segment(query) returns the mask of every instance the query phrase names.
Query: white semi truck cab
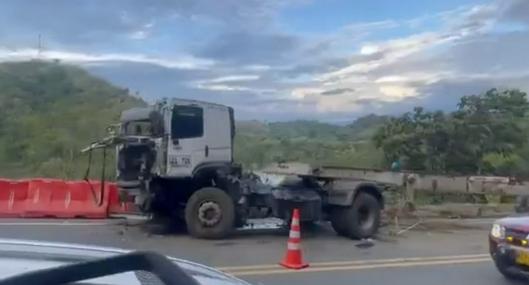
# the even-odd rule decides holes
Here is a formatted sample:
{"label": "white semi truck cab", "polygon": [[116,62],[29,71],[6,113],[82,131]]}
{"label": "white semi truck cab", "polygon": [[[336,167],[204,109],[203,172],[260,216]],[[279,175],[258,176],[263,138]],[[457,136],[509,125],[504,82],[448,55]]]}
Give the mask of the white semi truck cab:
{"label": "white semi truck cab", "polygon": [[235,133],[234,113],[232,108],[217,104],[185,99],[164,99],[149,107],[126,110],[121,115],[119,133],[110,139],[92,145],[87,150],[114,145],[117,150],[117,184],[124,197],[133,197],[135,203],[144,213],[151,214],[155,219],[167,221],[171,224],[184,224],[191,235],[201,238],[223,238],[228,236],[234,228],[245,225],[247,218],[277,217],[289,222],[293,208],[300,208],[302,222],[328,221],[339,234],[353,238],[363,238],[373,235],[378,229],[383,201],[382,189],[374,182],[327,175],[323,167],[317,169],[293,167],[283,164],[268,173],[281,178],[280,182],[272,183],[253,173],[243,173],[242,168],[233,161],[233,145]]}
{"label": "white semi truck cab", "polygon": [[130,109],[122,113],[121,120],[121,136],[135,136],[139,139],[151,140],[155,147],[158,155],[154,163],[155,175],[174,178],[184,178],[194,176],[194,171],[210,164],[231,164],[233,159],[234,117],[232,108],[216,104],[190,100],[174,99],[169,101],[165,100],[150,107]]}

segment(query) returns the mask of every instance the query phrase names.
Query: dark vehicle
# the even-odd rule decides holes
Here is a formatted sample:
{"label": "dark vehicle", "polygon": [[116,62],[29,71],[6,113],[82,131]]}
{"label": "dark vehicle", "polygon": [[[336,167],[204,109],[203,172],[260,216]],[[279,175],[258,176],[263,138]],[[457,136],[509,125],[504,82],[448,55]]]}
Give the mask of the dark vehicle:
{"label": "dark vehicle", "polygon": [[508,279],[516,279],[529,280],[529,216],[522,216],[518,217],[510,217],[497,220],[493,225],[489,237],[489,245],[490,253],[498,270]]}

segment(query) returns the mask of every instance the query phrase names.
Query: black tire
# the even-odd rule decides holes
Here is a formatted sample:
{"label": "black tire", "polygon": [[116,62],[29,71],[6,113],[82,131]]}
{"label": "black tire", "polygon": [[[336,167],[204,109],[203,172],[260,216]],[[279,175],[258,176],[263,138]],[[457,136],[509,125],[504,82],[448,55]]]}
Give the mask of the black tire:
{"label": "black tire", "polygon": [[507,279],[513,281],[520,281],[524,280],[523,276],[515,274],[512,274],[514,273],[508,271],[504,265],[497,261],[494,261],[495,265],[499,272]]}
{"label": "black tire", "polygon": [[380,222],[380,216],[381,206],[378,200],[371,194],[360,192],[355,198],[351,206],[343,209],[342,211],[342,215],[337,221],[344,224],[339,225],[339,228],[343,226],[344,232],[344,236],[354,239],[361,239],[371,237],[377,233]]}
{"label": "black tire", "polygon": [[344,209],[346,208],[340,207],[334,207],[331,211],[330,215],[330,219],[331,225],[337,234],[341,236],[348,236],[346,224],[343,217],[344,217]]}
{"label": "black tire", "polygon": [[[185,219],[188,232],[194,237],[208,239],[221,239],[226,237],[234,230],[235,216],[235,206],[230,196],[225,192],[220,189],[212,187],[207,187],[199,190],[192,194],[186,205],[185,212]],[[209,225],[204,224],[199,216],[199,209],[206,203],[214,203],[220,210],[220,215],[217,222],[215,224]]]}

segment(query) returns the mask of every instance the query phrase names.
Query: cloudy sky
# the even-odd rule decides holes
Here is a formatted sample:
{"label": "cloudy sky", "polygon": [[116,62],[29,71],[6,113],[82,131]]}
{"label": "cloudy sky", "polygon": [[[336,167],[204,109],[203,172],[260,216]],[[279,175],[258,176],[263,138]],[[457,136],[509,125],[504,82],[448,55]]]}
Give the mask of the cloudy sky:
{"label": "cloudy sky", "polygon": [[[163,97],[180,97],[224,103],[235,107],[238,119],[284,120],[309,119],[344,122],[369,113],[397,114],[419,105],[432,109],[453,109],[460,96],[480,92],[492,87],[514,87],[529,90],[529,0],[449,0],[437,1],[409,0],[237,0],[89,0],[3,0],[0,12],[0,61],[26,60],[31,58],[54,59],[80,65],[120,86],[127,87],[150,101]],[[41,52],[36,48],[41,34]]]}

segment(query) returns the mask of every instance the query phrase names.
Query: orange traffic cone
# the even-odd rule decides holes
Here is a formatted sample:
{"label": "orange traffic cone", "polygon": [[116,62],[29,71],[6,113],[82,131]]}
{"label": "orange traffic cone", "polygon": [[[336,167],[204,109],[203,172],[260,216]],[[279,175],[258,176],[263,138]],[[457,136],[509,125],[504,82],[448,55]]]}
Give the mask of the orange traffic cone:
{"label": "orange traffic cone", "polygon": [[293,214],[287,247],[287,251],[285,257],[279,264],[285,267],[292,269],[300,269],[305,268],[309,266],[309,264],[303,262],[302,257],[300,233],[300,215],[298,209],[294,209]]}

